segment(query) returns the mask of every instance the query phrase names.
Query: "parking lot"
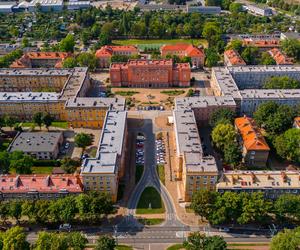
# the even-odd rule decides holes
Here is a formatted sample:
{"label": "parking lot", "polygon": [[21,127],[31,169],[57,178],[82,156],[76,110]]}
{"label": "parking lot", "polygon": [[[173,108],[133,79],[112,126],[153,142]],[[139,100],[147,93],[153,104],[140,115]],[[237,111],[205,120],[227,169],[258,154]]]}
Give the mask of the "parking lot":
{"label": "parking lot", "polygon": [[143,135],[139,134],[137,137],[136,142],[136,164],[139,165],[144,165],[145,161],[144,160],[144,143],[145,137]]}
{"label": "parking lot", "polygon": [[156,142],[156,161],[157,165],[162,164],[166,164],[166,155],[165,144],[163,140],[164,139],[157,139]]}

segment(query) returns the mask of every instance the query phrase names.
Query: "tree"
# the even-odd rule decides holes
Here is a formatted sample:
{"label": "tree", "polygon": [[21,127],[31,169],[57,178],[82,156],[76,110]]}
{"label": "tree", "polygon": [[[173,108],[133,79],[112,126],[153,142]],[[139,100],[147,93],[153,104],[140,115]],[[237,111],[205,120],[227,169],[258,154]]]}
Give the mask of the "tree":
{"label": "tree", "polygon": [[78,133],[80,134],[76,134],[74,141],[75,141],[76,146],[82,148],[82,153],[83,153],[86,147],[92,144],[93,139],[91,135],[84,133]]}
{"label": "tree", "polygon": [[33,166],[33,164],[34,162],[32,157],[28,155],[25,155],[23,152],[19,151],[15,151],[11,153],[9,159],[10,157],[10,168],[16,169],[15,170],[17,174],[30,174],[32,173],[31,169]]}
{"label": "tree", "polygon": [[263,87],[263,88],[268,89],[296,89],[300,88],[300,81],[297,81],[297,80],[287,76],[274,76],[266,79],[264,84]]}
{"label": "tree", "polygon": [[73,35],[69,34],[65,37],[65,38],[60,41],[59,46],[60,51],[65,52],[74,52],[75,40]]}
{"label": "tree", "polygon": [[299,249],[300,241],[300,229],[298,226],[296,229],[292,230],[288,229],[284,229],[284,231],[280,232],[272,238],[271,245],[271,250],[295,250]]}
{"label": "tree", "polygon": [[0,172],[1,174],[5,174],[9,173],[10,162],[9,159],[9,153],[7,151],[4,151],[0,152]]}
{"label": "tree", "polygon": [[91,53],[85,52],[83,52],[78,55],[76,59],[77,63],[80,67],[87,67],[92,71],[96,69],[97,63],[97,59],[95,55]]}
{"label": "tree", "polygon": [[212,134],[212,140],[216,147],[223,151],[225,147],[226,146],[235,142],[236,136],[235,130],[233,126],[230,124],[219,124],[213,129]]}
{"label": "tree", "polygon": [[226,250],[227,248],[227,244],[223,237],[219,236],[212,236],[208,237],[205,250]]}
{"label": "tree", "polygon": [[53,221],[57,222],[70,223],[74,218],[77,211],[75,200],[75,198],[71,196],[67,196],[67,197],[60,199],[57,200],[50,205],[49,210],[49,214]]}
{"label": "tree", "polygon": [[185,249],[190,250],[225,250],[227,249],[227,245],[223,238],[223,237],[218,236],[214,236],[210,237],[211,236],[205,236],[205,234],[201,234],[200,232],[194,232],[189,235],[187,240],[183,243]]}
{"label": "tree", "polygon": [[30,245],[29,244],[26,240],[26,235],[23,229],[24,228],[18,227],[20,226],[16,226],[9,229],[4,233],[3,238],[3,250],[11,250],[13,249],[18,250],[16,249],[28,250],[30,249]]}
{"label": "tree", "polygon": [[243,42],[240,40],[233,40],[227,45],[226,50],[230,50],[231,49],[235,50],[239,53],[241,53],[243,49]]}
{"label": "tree", "polygon": [[209,214],[213,211],[213,207],[217,196],[218,196],[218,193],[209,191],[210,190],[202,189],[193,194],[191,203],[191,207],[195,212],[197,214],[203,217],[207,218]]}
{"label": "tree", "polygon": [[115,239],[112,238],[108,236],[100,236],[99,239],[98,239],[95,247],[94,250],[114,250],[116,246],[116,244]]}
{"label": "tree", "polygon": [[234,143],[230,144],[229,144],[225,146],[224,151],[224,161],[228,164],[234,167],[238,166],[241,162],[242,158],[241,150],[237,142]]}
{"label": "tree", "polygon": [[67,240],[69,247],[70,248],[74,250],[81,250],[85,249],[85,247],[88,242],[87,238],[79,232],[72,232],[67,235]]}
{"label": "tree", "polygon": [[229,8],[230,12],[237,14],[240,14],[238,13],[242,12],[243,8],[241,3],[236,3],[234,2],[230,4]]}
{"label": "tree", "polygon": [[286,218],[284,217],[295,218],[298,220],[300,219],[300,200],[299,196],[291,194],[282,194],[284,195],[280,195],[276,200],[274,206],[276,215],[279,219],[283,220]]}
{"label": "tree", "polygon": [[43,113],[42,112],[38,112],[34,114],[33,118],[33,122],[40,127],[40,131],[41,129],[41,127],[43,123],[43,118],[42,120],[43,116]]}
{"label": "tree", "polygon": [[300,41],[299,41],[296,39],[284,39],[281,43],[281,47],[283,50],[288,56],[296,58],[298,61],[300,58]]}
{"label": "tree", "polygon": [[110,35],[106,33],[101,33],[99,36],[99,46],[102,46],[111,44],[111,40],[112,42]]}
{"label": "tree", "polygon": [[204,25],[202,35],[208,42],[210,47],[218,43],[221,39],[222,30],[220,27],[220,25],[214,22],[206,22]]}
{"label": "tree", "polygon": [[212,48],[207,48],[209,49],[205,49],[205,56],[206,56],[205,60],[205,64],[208,68],[209,67],[217,66],[220,58],[218,52],[217,53],[216,49]]}
{"label": "tree", "polygon": [[260,62],[260,64],[265,65],[276,65],[276,62],[271,55],[267,52],[263,52],[261,55]]}
{"label": "tree", "polygon": [[299,149],[300,141],[300,130],[296,129],[295,127],[284,132],[284,134],[277,136],[274,144],[277,154],[284,159],[285,159],[299,163],[300,161],[300,153]]}
{"label": "tree", "polygon": [[6,225],[6,221],[9,216],[9,206],[6,204],[8,203],[2,202],[0,204],[0,217],[4,224],[5,223]]}
{"label": "tree", "polygon": [[33,221],[35,217],[36,210],[35,209],[35,205],[34,201],[29,200],[25,200],[22,204],[21,206],[22,214],[23,216],[27,216],[31,222],[32,221]]}
{"label": "tree", "polygon": [[11,131],[16,122],[15,118],[14,118],[10,116],[6,115],[4,118],[5,125],[9,127],[10,127]]}
{"label": "tree", "polygon": [[222,108],[215,111],[211,114],[209,122],[210,126],[214,127],[220,123],[227,123],[232,124],[235,116],[235,112],[227,108]]}
{"label": "tree", "polygon": [[75,58],[73,57],[69,57],[65,59],[62,63],[64,68],[73,68],[77,66],[77,62]]}
{"label": "tree", "polygon": [[53,118],[49,113],[47,113],[43,115],[42,119],[43,123],[49,132],[49,127],[50,127],[54,119]]}
{"label": "tree", "polygon": [[65,234],[61,233],[57,233],[43,232],[39,232],[37,241],[36,241],[34,249],[37,250],[43,250],[62,249],[69,249],[68,246],[68,242],[67,237]]}
{"label": "tree", "polygon": [[79,168],[80,164],[80,161],[75,160],[69,157],[66,157],[61,160],[61,166],[60,166],[66,173],[71,174],[75,172],[78,166]]}
{"label": "tree", "polygon": [[256,63],[256,58],[260,57],[258,55],[259,51],[257,47],[252,47],[248,46],[250,47],[246,47],[243,51],[241,55],[241,56],[247,64],[251,65],[255,65]]}
{"label": "tree", "polygon": [[16,219],[17,223],[19,223],[19,220],[22,214],[22,203],[19,201],[13,201],[9,203],[9,215],[14,218]]}

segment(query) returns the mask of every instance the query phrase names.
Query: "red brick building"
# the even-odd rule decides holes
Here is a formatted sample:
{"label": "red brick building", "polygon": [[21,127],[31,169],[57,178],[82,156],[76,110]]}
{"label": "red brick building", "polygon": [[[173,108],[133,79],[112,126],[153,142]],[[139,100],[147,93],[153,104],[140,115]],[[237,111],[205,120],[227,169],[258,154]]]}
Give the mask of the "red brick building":
{"label": "red brick building", "polygon": [[114,87],[128,86],[129,87],[153,87],[157,88],[162,87],[169,87],[176,86],[185,87],[190,86],[190,77],[191,71],[189,63],[180,63],[174,64],[171,59],[167,60],[154,60],[138,59],[136,60],[130,60],[126,63],[112,63],[110,69],[110,73],[111,85]]}
{"label": "red brick building", "polygon": [[205,56],[204,50],[196,47],[190,44],[176,44],[174,45],[165,45],[161,47],[161,53],[162,57],[166,57],[168,55],[175,55],[181,58],[185,57],[189,57],[191,58],[192,66],[199,68],[204,66]]}
{"label": "red brick building", "polygon": [[110,64],[110,60],[113,55],[124,55],[129,57],[134,55],[138,55],[139,53],[138,49],[134,46],[130,45],[128,46],[104,46],[100,48],[100,49],[96,51],[95,56],[97,57],[98,61],[98,66],[101,68],[108,68]]}

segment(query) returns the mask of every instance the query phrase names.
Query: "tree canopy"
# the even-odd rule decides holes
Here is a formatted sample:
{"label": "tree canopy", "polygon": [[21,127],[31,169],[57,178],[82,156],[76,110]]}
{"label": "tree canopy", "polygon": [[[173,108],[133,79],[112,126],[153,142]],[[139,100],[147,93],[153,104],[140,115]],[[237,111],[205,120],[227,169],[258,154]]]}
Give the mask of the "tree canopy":
{"label": "tree canopy", "polygon": [[267,78],[263,86],[263,88],[268,89],[295,89],[300,88],[300,81],[297,81],[296,79],[286,76],[275,76]]}
{"label": "tree canopy", "polygon": [[227,249],[227,245],[223,237],[217,236],[207,236],[204,234],[199,233],[201,232],[194,232],[189,235],[186,241],[184,241],[183,246],[184,246],[186,250],[225,250]]}
{"label": "tree canopy", "polygon": [[209,122],[210,126],[214,127],[220,123],[227,123],[232,124],[235,116],[235,112],[229,109],[225,108],[222,108],[215,111],[211,114]]}
{"label": "tree canopy", "polygon": [[300,241],[300,229],[298,226],[297,228],[292,230],[288,229],[283,230],[285,231],[280,232],[272,238],[271,245],[271,250],[295,250],[299,249]]}

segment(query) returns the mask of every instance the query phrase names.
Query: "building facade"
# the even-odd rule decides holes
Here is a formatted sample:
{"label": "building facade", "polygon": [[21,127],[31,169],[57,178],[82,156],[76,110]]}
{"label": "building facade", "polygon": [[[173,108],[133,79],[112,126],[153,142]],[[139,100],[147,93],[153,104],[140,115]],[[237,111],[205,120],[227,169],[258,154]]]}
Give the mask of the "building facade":
{"label": "building facade", "polygon": [[68,195],[77,195],[83,193],[83,189],[82,182],[80,176],[76,175],[65,174],[61,175],[35,175],[0,175],[0,200],[31,199],[55,199],[64,197]]}
{"label": "building facade", "polygon": [[180,63],[174,64],[171,59],[167,60],[144,60],[130,60],[126,63],[112,63],[110,67],[110,75],[111,85],[114,87],[123,87],[121,86],[140,88],[158,88],[178,86],[179,87],[186,87],[190,86],[190,77],[191,71],[189,63]]}
{"label": "building facade", "polygon": [[117,200],[118,186],[120,178],[122,178],[124,174],[126,153],[127,133],[127,111],[108,111],[106,115],[97,151],[96,158],[88,158],[84,160],[81,169],[81,176],[83,181],[84,189],[87,191],[98,191],[108,193],[114,202]]}
{"label": "building facade", "polygon": [[132,45],[124,46],[109,46],[107,45],[100,48],[100,49],[96,51],[95,56],[97,57],[98,61],[98,67],[103,68],[109,68],[109,67],[111,63],[111,57],[114,55],[121,55],[131,57],[139,54],[138,48]]}
{"label": "building facade", "polygon": [[300,194],[300,183],[299,185],[300,171],[225,171],[220,178],[219,182],[216,186],[217,191],[221,193],[228,192],[238,192],[236,193],[245,192],[249,193],[258,192],[262,192],[267,199],[275,199],[284,194]]}
{"label": "building facade", "polygon": [[242,154],[244,163],[248,166],[261,167],[265,167],[268,159],[270,149],[265,139],[261,133],[261,131],[258,127],[253,119],[249,117],[243,116],[245,117],[240,117],[235,119],[235,127],[238,132],[240,136],[239,140],[242,150]]}
{"label": "building facade", "polygon": [[204,66],[205,58],[205,54],[203,49],[202,48],[198,48],[193,45],[189,44],[176,44],[174,45],[165,45],[160,48],[161,54],[161,56],[165,58],[165,57],[169,55],[172,56],[177,56],[180,58],[186,57],[190,57],[191,59],[192,67],[195,68],[201,68]]}
{"label": "building facade", "polygon": [[62,132],[24,132],[20,132],[14,139],[11,143],[8,148],[8,152],[21,151],[28,155],[29,155],[37,159],[43,159],[41,160],[50,159],[55,159],[57,158],[64,140]]}

